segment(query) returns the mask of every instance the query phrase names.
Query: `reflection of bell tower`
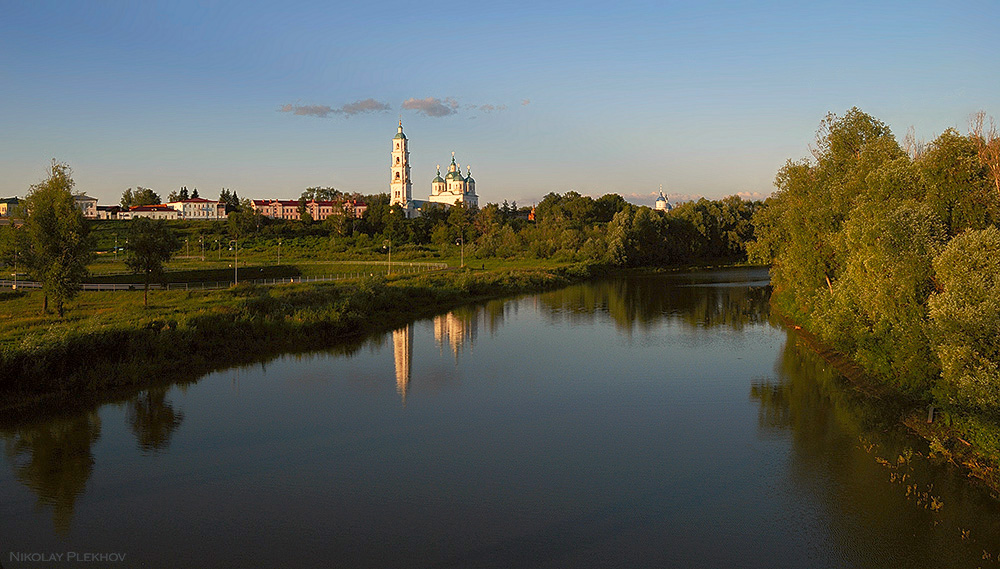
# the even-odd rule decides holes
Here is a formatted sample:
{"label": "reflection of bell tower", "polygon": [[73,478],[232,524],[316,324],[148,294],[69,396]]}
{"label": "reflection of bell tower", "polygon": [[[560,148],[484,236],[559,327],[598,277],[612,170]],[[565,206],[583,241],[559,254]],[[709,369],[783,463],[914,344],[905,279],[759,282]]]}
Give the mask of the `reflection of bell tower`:
{"label": "reflection of bell tower", "polygon": [[392,146],[390,172],[390,205],[398,205],[407,211],[411,198],[412,188],[411,184],[408,145],[408,141],[402,129],[401,118],[400,120],[397,133],[393,139]]}
{"label": "reflection of bell tower", "polygon": [[393,332],[393,338],[396,380],[396,385],[397,391],[402,398],[404,405],[411,376],[411,367],[413,346],[412,329],[412,325],[408,325]]}

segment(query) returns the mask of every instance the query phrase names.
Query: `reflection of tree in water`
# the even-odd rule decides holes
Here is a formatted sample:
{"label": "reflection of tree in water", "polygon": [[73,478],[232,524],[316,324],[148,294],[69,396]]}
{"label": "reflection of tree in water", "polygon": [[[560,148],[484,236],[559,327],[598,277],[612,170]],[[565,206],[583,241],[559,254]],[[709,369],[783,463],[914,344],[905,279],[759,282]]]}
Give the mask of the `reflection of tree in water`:
{"label": "reflection of tree in water", "polygon": [[53,520],[56,530],[67,534],[71,526],[75,501],[83,492],[93,469],[94,461],[91,448],[100,436],[101,426],[100,416],[94,410],[70,417],[50,418],[42,422],[3,431],[6,454],[13,466],[16,477],[34,492],[40,506],[51,506],[53,510]]}
{"label": "reflection of tree in water", "polygon": [[708,283],[704,285],[682,285],[663,277],[626,278],[573,286],[541,295],[540,302],[550,310],[550,314],[575,320],[592,320],[605,310],[619,328],[631,332],[636,326],[646,330],[659,324],[668,316],[676,317],[693,327],[707,328],[721,326],[742,330],[743,326],[767,322],[769,313],[769,288],[764,286],[751,286],[738,283],[724,286]]}
{"label": "reflection of tree in water", "polygon": [[174,410],[172,404],[166,400],[167,387],[155,387],[142,393],[129,403],[127,418],[128,423],[136,437],[138,445],[143,451],[155,451],[165,449],[169,444],[172,434],[180,425],[184,416],[182,412]]}
{"label": "reflection of tree in water", "polygon": [[[975,528],[981,543],[997,543],[1000,533],[997,517],[1000,507],[953,469],[919,458],[904,464],[903,456],[910,452],[926,452],[926,447],[899,427],[898,419],[910,403],[885,398],[874,398],[851,387],[831,365],[806,346],[798,344],[796,335],[790,331],[775,366],[776,379],[762,379],[752,383],[749,398],[758,403],[758,432],[765,437],[787,432],[791,442],[789,471],[797,492],[816,497],[830,516],[830,546],[845,553],[844,566],[915,567],[976,566],[983,549],[960,537],[962,528]],[[908,484],[923,491],[932,487],[934,495],[945,503],[942,510],[934,512],[917,503],[907,491]],[[905,471],[909,477],[902,483],[898,476]]]}

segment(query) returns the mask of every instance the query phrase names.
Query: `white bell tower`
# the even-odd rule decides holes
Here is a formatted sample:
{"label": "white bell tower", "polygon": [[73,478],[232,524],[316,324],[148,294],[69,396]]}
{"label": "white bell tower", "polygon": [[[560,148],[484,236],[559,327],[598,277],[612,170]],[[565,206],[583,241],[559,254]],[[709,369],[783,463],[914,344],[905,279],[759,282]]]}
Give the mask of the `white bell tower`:
{"label": "white bell tower", "polygon": [[409,217],[412,187],[411,183],[408,146],[408,141],[403,131],[400,119],[397,133],[392,141],[390,173],[390,205],[398,205],[408,212],[406,217]]}

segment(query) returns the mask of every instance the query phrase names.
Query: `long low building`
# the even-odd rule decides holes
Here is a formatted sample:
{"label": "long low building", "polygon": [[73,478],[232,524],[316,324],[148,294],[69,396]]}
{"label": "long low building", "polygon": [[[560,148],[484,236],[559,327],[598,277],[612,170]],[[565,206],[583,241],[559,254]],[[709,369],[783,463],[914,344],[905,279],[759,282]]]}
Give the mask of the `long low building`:
{"label": "long low building", "polygon": [[[367,209],[367,205],[357,200],[349,199],[340,201],[311,200],[302,204],[313,220],[322,221],[333,215],[346,215],[361,218]],[[277,219],[292,220],[301,220],[300,200],[274,200],[252,200],[252,206],[254,211],[266,217]]]}
{"label": "long low building", "polygon": [[154,204],[156,205],[133,206],[126,210],[119,212],[118,219],[123,219],[128,220],[142,217],[152,219],[175,220],[180,218],[180,214],[177,209],[165,204]]}
{"label": "long low building", "polygon": [[179,212],[179,218],[189,220],[206,220],[225,219],[227,216],[225,203],[217,200],[210,200],[202,198],[191,198],[166,204]]}

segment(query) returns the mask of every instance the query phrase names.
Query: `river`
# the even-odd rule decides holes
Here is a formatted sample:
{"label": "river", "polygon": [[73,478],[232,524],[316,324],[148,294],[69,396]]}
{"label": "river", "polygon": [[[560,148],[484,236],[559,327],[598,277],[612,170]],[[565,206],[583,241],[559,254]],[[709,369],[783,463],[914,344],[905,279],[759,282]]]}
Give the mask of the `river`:
{"label": "river", "polygon": [[898,426],[898,413],[873,404],[769,315],[766,270],[735,269],[674,275],[608,279],[551,292],[464,307],[358,343],[211,373],[185,384],[149,390],[132,399],[24,420],[5,417],[0,428],[5,450],[0,467],[0,565],[4,567],[675,567],[1000,567],[1000,503]]}

